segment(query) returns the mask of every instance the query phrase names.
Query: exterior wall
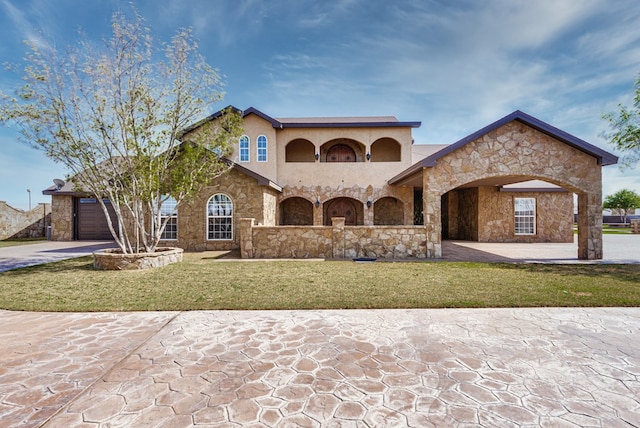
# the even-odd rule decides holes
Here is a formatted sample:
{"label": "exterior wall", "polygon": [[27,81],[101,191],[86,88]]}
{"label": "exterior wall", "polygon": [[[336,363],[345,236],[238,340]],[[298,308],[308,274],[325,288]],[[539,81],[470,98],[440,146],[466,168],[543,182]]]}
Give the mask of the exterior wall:
{"label": "exterior wall", "polygon": [[[234,147],[234,151],[230,158],[235,162],[263,176],[274,180],[278,175],[278,148],[279,143],[276,131],[270,123],[261,118],[252,114],[245,117],[242,124],[244,131],[244,135],[248,136],[250,140],[250,162],[239,162],[239,145],[237,141]],[[267,137],[267,162],[257,162],[257,140],[259,135],[263,135]]]}
{"label": "exterior wall", "polygon": [[0,201],[0,240],[22,238],[46,237],[46,227],[51,223],[51,205],[41,203],[30,211],[25,211],[13,208],[4,201]]}
{"label": "exterior wall", "polygon": [[[479,187],[478,191],[479,197],[478,230],[478,241],[483,242],[561,242],[570,243],[574,241],[573,224],[573,194],[569,192],[501,192],[495,187]],[[536,235],[515,235],[514,198],[519,197],[536,199]]]}
{"label": "exterior wall", "polygon": [[425,228],[418,226],[344,226],[344,218],[334,218],[332,226],[255,226],[255,219],[242,219],[240,228],[241,258],[332,258],[339,259],[363,257],[395,259],[396,258],[411,258],[424,259],[426,255],[426,239]]}
{"label": "exterior wall", "polygon": [[[163,241],[163,244],[180,247],[188,251],[223,250],[236,249],[240,247],[239,234],[239,219],[250,216],[262,224],[275,225],[275,204],[276,196],[275,191],[263,186],[259,186],[255,180],[236,170],[232,169],[216,179],[215,184],[206,188],[197,196],[193,200],[187,201],[178,208],[178,241]],[[207,240],[207,204],[210,198],[217,193],[223,193],[230,197],[233,203],[233,240]]]}
{"label": "exterior wall", "polygon": [[69,241],[73,240],[73,229],[74,223],[73,219],[74,205],[74,199],[72,196],[63,195],[59,196],[52,196],[52,204],[51,224],[52,228],[51,233],[51,240],[58,241]]}
{"label": "exterior wall", "polygon": [[428,244],[428,257],[441,257],[441,196],[451,190],[475,181],[500,177],[523,179],[540,179],[560,186],[578,195],[578,225],[579,229],[578,244],[578,258],[583,259],[602,259],[602,220],[601,167],[595,158],[517,121],[513,121],[494,130],[448,154],[439,159],[434,167],[423,168],[423,187],[424,219],[429,237]]}

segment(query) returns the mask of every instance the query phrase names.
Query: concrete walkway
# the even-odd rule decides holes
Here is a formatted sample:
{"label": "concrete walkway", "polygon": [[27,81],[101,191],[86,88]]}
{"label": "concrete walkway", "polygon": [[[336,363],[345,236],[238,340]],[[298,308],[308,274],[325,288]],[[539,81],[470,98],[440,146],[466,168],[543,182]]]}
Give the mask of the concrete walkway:
{"label": "concrete walkway", "polygon": [[532,309],[283,311],[232,312],[49,314],[0,311],[0,426],[5,427],[258,427],[429,427],[433,426],[534,427],[640,427],[640,308],[574,309]]}
{"label": "concrete walkway", "polygon": [[47,263],[77,257],[88,255],[99,249],[114,247],[115,245],[113,241],[69,241],[65,242],[55,241],[45,241],[41,242],[0,248],[0,272],[25,267]]}

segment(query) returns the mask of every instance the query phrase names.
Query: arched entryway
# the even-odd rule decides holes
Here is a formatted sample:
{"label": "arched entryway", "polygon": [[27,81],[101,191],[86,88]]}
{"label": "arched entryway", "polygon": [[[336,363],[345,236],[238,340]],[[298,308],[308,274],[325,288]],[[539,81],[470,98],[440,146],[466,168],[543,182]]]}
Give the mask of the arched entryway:
{"label": "arched entryway", "polygon": [[313,225],[313,204],[309,201],[303,198],[297,197],[292,197],[284,200],[280,205],[280,225]]}
{"label": "arched entryway", "polygon": [[382,197],[374,203],[374,225],[402,225],[404,221],[404,215],[403,202],[393,197]]}
{"label": "arched entryway", "polygon": [[344,197],[340,198],[336,198],[329,201],[324,204],[324,225],[332,225],[332,217],[345,217],[345,225],[350,226],[360,225],[363,224],[364,213],[362,203],[354,199]]}

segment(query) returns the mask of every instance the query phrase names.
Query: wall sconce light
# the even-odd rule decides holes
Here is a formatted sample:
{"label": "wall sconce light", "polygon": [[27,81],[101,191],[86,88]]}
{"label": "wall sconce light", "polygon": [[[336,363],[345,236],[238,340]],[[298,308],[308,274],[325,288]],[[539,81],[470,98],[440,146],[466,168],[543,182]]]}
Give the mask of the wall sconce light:
{"label": "wall sconce light", "polygon": [[367,206],[367,208],[371,208],[372,204],[372,201],[371,200],[367,200],[366,204]]}
{"label": "wall sconce light", "polygon": [[315,160],[318,161],[320,157],[320,154],[319,153],[315,153]]}
{"label": "wall sconce light", "polygon": [[315,203],[315,205],[317,208],[320,207],[321,203],[322,202],[318,199],[320,198],[318,198]]}
{"label": "wall sconce light", "polygon": [[366,156],[367,161],[369,161],[371,158],[371,154],[369,153],[367,153]]}

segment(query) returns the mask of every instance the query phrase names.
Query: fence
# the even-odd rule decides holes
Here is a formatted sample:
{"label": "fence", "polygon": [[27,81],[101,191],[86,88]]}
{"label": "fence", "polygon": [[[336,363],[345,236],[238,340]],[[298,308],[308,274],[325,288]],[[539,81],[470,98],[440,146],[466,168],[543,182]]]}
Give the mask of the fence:
{"label": "fence", "polygon": [[29,211],[20,210],[12,207],[4,201],[0,201],[0,240],[23,238],[31,238],[46,237],[46,232],[51,220],[51,208],[50,204],[39,203],[36,207]]}
{"label": "fence", "polygon": [[424,259],[427,253],[427,234],[424,226],[345,226],[343,218],[333,218],[332,226],[255,226],[255,219],[241,219],[240,224],[241,258],[331,258],[335,259],[368,258],[401,259],[409,258]]}

